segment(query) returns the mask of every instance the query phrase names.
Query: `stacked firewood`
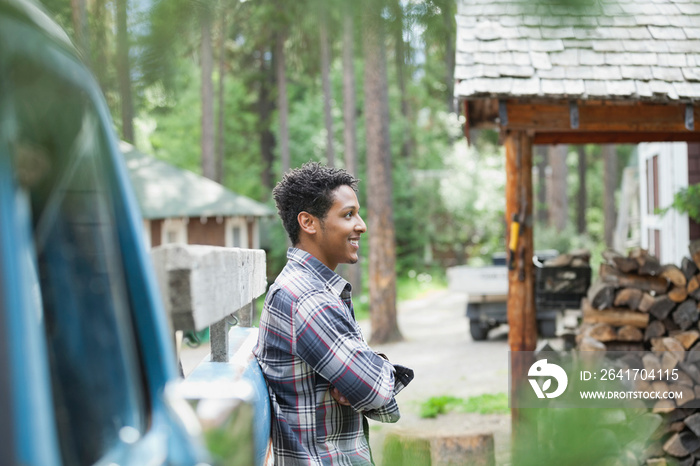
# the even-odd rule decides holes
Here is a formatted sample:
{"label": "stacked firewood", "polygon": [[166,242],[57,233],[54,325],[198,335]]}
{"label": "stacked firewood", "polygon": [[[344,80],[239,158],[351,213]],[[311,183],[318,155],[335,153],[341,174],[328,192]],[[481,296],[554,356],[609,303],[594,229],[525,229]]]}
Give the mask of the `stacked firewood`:
{"label": "stacked firewood", "polygon": [[580,350],[641,350],[650,349],[653,342],[659,338],[696,328],[700,313],[698,302],[700,298],[700,276],[697,263],[687,257],[679,267],[672,264],[663,265],[645,250],[637,248],[625,256],[609,249],[603,255],[605,262],[601,264],[598,278],[591,286],[581,305],[583,321],[577,340]]}
{"label": "stacked firewood", "polygon": [[700,407],[700,368],[700,334],[698,322],[700,315],[700,240],[690,244],[691,258],[684,258],[680,266],[664,265],[640,248],[624,256],[609,250],[604,253],[605,262],[601,266],[598,280],[592,284],[586,298],[582,299],[583,322],[577,339],[579,350],[605,350],[609,351],[632,350],[645,351],[624,356],[618,360],[618,367],[643,370],[656,377],[636,380],[633,387],[637,391],[658,392],[671,391],[682,394],[681,398],[654,400],[651,412],[662,416],[663,421],[651,437],[643,455],[637,458],[638,464],[657,465],[677,464],[686,465],[700,464]]}

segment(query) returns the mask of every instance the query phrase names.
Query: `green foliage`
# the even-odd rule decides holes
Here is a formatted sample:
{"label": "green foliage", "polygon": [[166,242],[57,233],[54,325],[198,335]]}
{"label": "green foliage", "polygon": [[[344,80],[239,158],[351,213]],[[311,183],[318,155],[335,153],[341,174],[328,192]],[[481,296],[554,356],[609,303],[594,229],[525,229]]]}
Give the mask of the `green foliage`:
{"label": "green foliage", "polygon": [[680,213],[688,215],[690,219],[697,223],[700,223],[700,183],[680,189],[674,196],[674,199],[670,207],[664,209],[660,209],[660,213],[664,214],[671,209],[674,209]]}
{"label": "green foliage", "polygon": [[446,395],[437,397],[431,397],[420,405],[420,418],[434,418],[441,414],[444,414],[450,411],[484,414],[505,414],[509,412],[508,396],[504,393],[499,393],[495,394],[484,394],[470,397],[466,400],[461,398]]}

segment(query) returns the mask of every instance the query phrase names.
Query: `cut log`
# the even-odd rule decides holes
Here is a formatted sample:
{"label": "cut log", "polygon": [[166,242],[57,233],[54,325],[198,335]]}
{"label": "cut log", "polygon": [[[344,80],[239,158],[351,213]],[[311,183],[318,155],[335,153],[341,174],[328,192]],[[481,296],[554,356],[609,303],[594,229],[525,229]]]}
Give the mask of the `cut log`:
{"label": "cut log", "polygon": [[675,353],[667,351],[662,353],[660,361],[661,365],[661,371],[669,371],[669,373],[676,367],[678,363],[682,361],[682,358],[677,357]]}
{"label": "cut log", "polygon": [[683,421],[688,428],[697,436],[700,436],[700,413],[695,413],[685,418]]}
{"label": "cut log", "polygon": [[656,297],[654,302],[650,308],[648,312],[659,320],[665,319],[675,307],[677,303],[674,302],[667,297],[666,295]]}
{"label": "cut log", "polygon": [[666,328],[661,321],[656,320],[649,323],[649,324],[645,330],[644,336],[644,340],[646,341],[663,336],[666,332]]}
{"label": "cut log", "polygon": [[699,269],[700,267],[700,240],[693,240],[689,245],[689,251],[692,259],[695,264]]}
{"label": "cut log", "polygon": [[630,342],[638,342],[643,340],[644,335],[640,329],[629,325],[626,325],[619,328],[617,332],[617,338],[619,341]]}
{"label": "cut log", "polygon": [[636,288],[622,288],[616,292],[614,301],[613,305],[617,307],[627,307],[633,310],[637,310],[642,299],[644,292]]}
{"label": "cut log", "polygon": [[[679,364],[679,369],[684,373],[690,377],[694,382],[696,384],[700,383],[700,370],[697,365],[691,362],[683,362]],[[688,356],[685,358],[688,359]]]}
{"label": "cut log", "polygon": [[659,275],[662,271],[662,267],[658,259],[654,256],[647,254],[636,258],[639,265],[637,272],[641,275],[648,275],[652,276]]}
{"label": "cut log", "polygon": [[670,352],[675,352],[677,357],[679,361],[684,361],[686,352],[681,343],[677,340],[671,337],[663,337],[661,338],[651,340],[652,348],[653,351]]}
{"label": "cut log", "polygon": [[639,328],[646,328],[649,322],[649,314],[632,311],[614,309],[616,308],[598,311],[592,308],[589,301],[585,297],[582,301],[583,322],[593,324],[600,323],[604,323],[618,327],[629,325]]}
{"label": "cut log", "polygon": [[680,440],[683,446],[690,452],[697,451],[700,447],[700,440],[697,435],[690,431],[685,431],[680,433]]}
{"label": "cut log", "polygon": [[669,391],[669,387],[667,383],[663,381],[654,381],[651,383],[652,391],[657,392],[665,392]]}
{"label": "cut log", "polygon": [[670,300],[677,303],[680,303],[684,301],[688,298],[688,294],[686,286],[673,286],[669,291],[667,295]]}
{"label": "cut log", "polygon": [[[695,382],[690,375],[689,375],[684,371],[680,368],[680,363],[679,366],[679,370],[675,371],[678,377],[676,380],[671,380],[672,385],[682,385],[687,386],[693,388],[695,384]],[[669,376],[672,377],[672,374]]]}
{"label": "cut log", "polygon": [[613,341],[605,343],[605,345],[607,350],[617,352],[642,352],[645,348],[643,343],[639,342]]}
{"label": "cut log", "polygon": [[642,358],[643,365],[644,369],[648,372],[652,372],[656,373],[661,370],[661,363],[659,357],[651,353],[646,353]]}
{"label": "cut log", "polygon": [[667,279],[660,277],[640,275],[626,274],[619,271],[607,264],[601,264],[599,274],[601,281],[619,287],[631,287],[640,289],[644,291],[652,291],[657,294],[665,293],[668,288],[668,283]]}
{"label": "cut log", "polygon": [[700,315],[696,301],[692,299],[689,299],[679,304],[677,308],[672,314],[674,322],[683,330],[687,330],[697,322]]}
{"label": "cut log", "polygon": [[637,261],[632,258],[621,257],[613,259],[613,263],[617,269],[624,273],[633,273],[638,271],[639,265]]}
{"label": "cut log", "polygon": [[696,330],[687,330],[689,331],[680,332],[671,336],[680,342],[686,350],[690,349],[698,340],[700,337],[700,333]]}
{"label": "cut log", "polygon": [[688,295],[697,300],[700,300],[700,275],[693,275],[688,281],[686,288]]}
{"label": "cut log", "polygon": [[[675,403],[671,400],[666,399],[662,399],[657,401],[654,405],[652,411],[654,413],[662,413],[660,414],[672,412],[676,408]],[[664,452],[666,449],[664,445]]]}
{"label": "cut log", "polygon": [[588,299],[593,307],[597,309],[605,309],[613,306],[615,295],[615,286],[598,281],[597,281],[589,287],[587,294]]}
{"label": "cut log", "polygon": [[584,337],[579,344],[579,351],[606,351],[606,345],[592,338],[588,337]]}
{"label": "cut log", "polygon": [[695,400],[696,398],[696,394],[693,388],[683,385],[674,386],[674,392],[678,393],[682,396],[679,396],[676,400],[677,406],[681,407]]}
{"label": "cut log", "polygon": [[666,329],[669,334],[675,331],[680,331],[681,329],[673,319],[672,316],[668,316],[667,318],[662,321]]}
{"label": "cut log", "polygon": [[592,338],[601,342],[607,342],[616,340],[618,335],[615,329],[611,325],[604,323],[596,323],[587,329],[584,335]]}
{"label": "cut log", "polygon": [[610,249],[606,249],[608,250],[603,251],[602,255],[605,260],[608,264],[612,265],[619,270],[624,273],[628,273],[635,272],[638,268],[638,264],[635,258],[626,257],[617,251]]}
{"label": "cut log", "polygon": [[682,260],[680,269],[682,270],[685,276],[688,281],[696,274],[697,274],[699,270],[697,265],[688,257],[684,257]]}
{"label": "cut log", "polygon": [[668,264],[663,266],[661,271],[660,276],[667,279],[671,283],[676,286],[685,287],[687,283],[687,279],[685,275],[681,269],[676,266],[672,264]]}
{"label": "cut log", "polygon": [[668,430],[670,432],[680,432],[684,430],[686,426],[685,425],[683,421],[675,421],[677,422],[670,423]]}
{"label": "cut log", "polygon": [[681,342],[671,337],[665,337],[661,339],[661,344],[664,348],[663,351],[671,351],[677,353],[678,361],[683,361],[685,358],[685,349],[681,343]]}
{"label": "cut log", "polygon": [[650,308],[654,304],[655,298],[650,295],[649,293],[645,292],[643,292],[641,301],[640,302],[638,306],[638,310],[642,312],[649,312]]}
{"label": "cut log", "polygon": [[693,414],[694,410],[685,408],[678,408],[671,413],[665,418],[669,422],[673,422],[684,419],[692,414]]}
{"label": "cut log", "polygon": [[621,253],[611,248],[606,248],[608,249],[603,250],[601,254],[603,258],[604,258],[606,262],[612,265],[615,258],[626,257]]}
{"label": "cut log", "polygon": [[[663,450],[668,454],[675,457],[680,458],[684,457],[689,455],[690,453],[683,445],[680,438],[680,435],[677,433],[671,436],[666,442],[663,446]],[[670,401],[668,400],[660,400],[663,401]]]}
{"label": "cut log", "polygon": [[561,254],[554,258],[547,260],[543,263],[543,266],[548,267],[561,267],[570,266],[573,258],[570,254]]}

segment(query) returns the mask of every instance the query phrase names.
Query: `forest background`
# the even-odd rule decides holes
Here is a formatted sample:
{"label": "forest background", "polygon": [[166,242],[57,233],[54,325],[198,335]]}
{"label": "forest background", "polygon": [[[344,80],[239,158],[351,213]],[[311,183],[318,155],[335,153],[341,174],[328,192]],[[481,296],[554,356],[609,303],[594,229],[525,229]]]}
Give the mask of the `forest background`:
{"label": "forest background", "polygon": [[[288,3],[280,0],[43,0],[43,4],[68,33],[95,74],[111,111],[117,133],[142,151],[220,182],[231,190],[272,206],[271,190],[285,171],[311,160],[346,168],[360,178],[361,213],[369,225],[369,249],[364,241],[361,278],[349,269],[340,270],[354,283],[358,316],[363,317],[371,303],[372,313],[390,318],[373,321],[373,327],[389,326],[381,333],[373,332],[372,341],[379,342],[401,338],[395,324],[396,288],[400,299],[427,288],[444,284],[446,267],[460,264],[487,265],[492,254],[505,252],[504,154],[496,131],[472,131],[468,143],[453,95],[456,0],[301,0]],[[633,146],[569,146],[535,147],[535,248],[565,251],[583,247],[591,249],[594,259],[613,240],[616,194],[623,167],[634,162]],[[262,243],[268,258],[268,277],[274,278],[285,263],[285,234],[277,218],[267,222]]]}

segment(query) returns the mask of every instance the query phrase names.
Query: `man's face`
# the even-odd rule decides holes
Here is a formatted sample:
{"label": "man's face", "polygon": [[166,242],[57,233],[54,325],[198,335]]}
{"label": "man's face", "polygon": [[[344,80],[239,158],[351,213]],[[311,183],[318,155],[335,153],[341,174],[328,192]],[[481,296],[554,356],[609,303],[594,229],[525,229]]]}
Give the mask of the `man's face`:
{"label": "man's face", "polygon": [[320,228],[316,236],[316,240],[318,259],[334,271],[339,263],[355,263],[359,260],[358,253],[360,241],[360,235],[366,231],[366,226],[359,214],[359,202],[353,189],[346,185],[341,185],[333,191],[334,201],[326,216],[320,223]]}

